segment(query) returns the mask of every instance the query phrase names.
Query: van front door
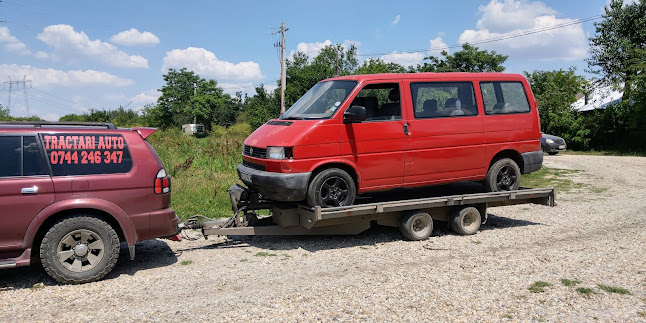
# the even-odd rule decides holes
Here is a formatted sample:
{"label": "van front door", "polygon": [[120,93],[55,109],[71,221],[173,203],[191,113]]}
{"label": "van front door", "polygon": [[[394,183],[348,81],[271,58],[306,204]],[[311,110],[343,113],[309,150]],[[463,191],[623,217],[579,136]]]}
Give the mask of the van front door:
{"label": "van front door", "polygon": [[360,180],[359,187],[359,192],[376,189],[384,189],[401,186],[403,182],[404,172],[404,158],[408,139],[405,133],[405,122],[402,117],[402,107],[400,98],[401,83],[366,83],[347,108],[357,104],[366,108],[366,120],[360,123],[343,124],[341,128],[341,155],[355,164],[358,168]]}

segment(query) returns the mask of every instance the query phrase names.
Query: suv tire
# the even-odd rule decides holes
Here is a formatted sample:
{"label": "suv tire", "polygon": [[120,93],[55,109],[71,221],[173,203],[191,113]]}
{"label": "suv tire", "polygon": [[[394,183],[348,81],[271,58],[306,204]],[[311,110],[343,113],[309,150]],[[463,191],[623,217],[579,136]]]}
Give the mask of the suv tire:
{"label": "suv tire", "polygon": [[41,243],[40,250],[40,257],[42,265],[48,274],[60,283],[79,284],[100,280],[112,270],[118,260],[119,252],[119,237],[113,228],[100,218],[90,215],[77,215],[61,219],[48,230]]}
{"label": "suv tire", "polygon": [[322,171],[315,176],[309,185],[307,193],[307,203],[311,206],[332,207],[353,205],[356,195],[356,188],[353,178],[345,171],[338,168],[330,168]]}

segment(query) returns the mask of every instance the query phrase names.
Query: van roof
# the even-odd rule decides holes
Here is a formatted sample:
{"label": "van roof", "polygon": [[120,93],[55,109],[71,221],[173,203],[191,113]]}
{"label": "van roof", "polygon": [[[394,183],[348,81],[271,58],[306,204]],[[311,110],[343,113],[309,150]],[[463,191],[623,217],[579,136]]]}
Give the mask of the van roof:
{"label": "van roof", "polygon": [[352,80],[360,82],[378,80],[390,80],[394,81],[403,80],[409,80],[413,81],[420,80],[446,81],[471,80],[512,80],[517,81],[522,80],[526,80],[524,76],[520,74],[508,73],[493,73],[495,72],[479,73],[456,72],[440,73],[425,72],[423,73],[390,73],[378,74],[356,75],[340,76],[327,79],[322,81],[341,80]]}

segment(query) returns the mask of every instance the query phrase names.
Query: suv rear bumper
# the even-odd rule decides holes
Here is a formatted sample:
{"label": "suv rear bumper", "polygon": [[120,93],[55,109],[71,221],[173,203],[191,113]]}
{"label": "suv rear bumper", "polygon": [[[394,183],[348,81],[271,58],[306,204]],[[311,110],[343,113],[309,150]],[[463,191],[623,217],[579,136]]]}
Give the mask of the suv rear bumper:
{"label": "suv rear bumper", "polygon": [[280,173],[261,171],[239,164],[237,167],[238,175],[242,182],[254,191],[259,193],[266,199],[278,201],[287,201],[291,202],[304,200],[307,192],[309,179],[311,174],[310,172],[298,173]]}
{"label": "suv rear bumper", "polygon": [[542,167],[543,157],[543,151],[535,151],[533,152],[522,153],[521,156],[523,159],[523,164],[524,166],[522,170],[522,174],[530,173],[538,170]]}
{"label": "suv rear bumper", "polygon": [[139,237],[138,241],[139,240],[145,240],[169,236],[174,234],[178,232],[178,218],[176,215],[175,211],[169,208],[165,209],[157,210],[149,212],[149,233],[148,237]]}

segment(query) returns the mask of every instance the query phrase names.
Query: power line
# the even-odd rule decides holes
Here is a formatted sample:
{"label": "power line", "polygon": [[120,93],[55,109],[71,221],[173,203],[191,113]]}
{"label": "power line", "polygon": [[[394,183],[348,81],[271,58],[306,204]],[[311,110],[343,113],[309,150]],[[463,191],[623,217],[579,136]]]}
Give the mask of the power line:
{"label": "power line", "polygon": [[[552,30],[566,27],[602,18],[602,15],[598,15],[561,24],[543,28],[521,32],[509,35],[501,36],[470,42],[468,43],[471,45],[476,45],[494,42],[516,38],[544,32]],[[463,44],[455,44],[453,45],[441,46],[422,49],[409,50],[398,52],[401,53],[417,53],[437,50],[457,48],[461,48]],[[369,57],[382,56],[390,54],[396,51],[392,51],[387,53],[377,53],[357,54],[356,56],[362,57],[371,56]]]}

